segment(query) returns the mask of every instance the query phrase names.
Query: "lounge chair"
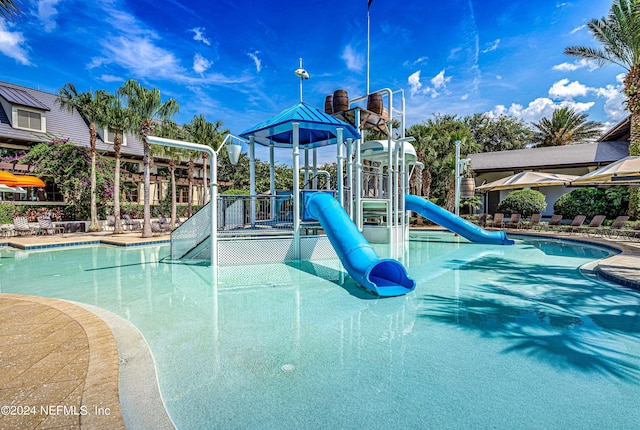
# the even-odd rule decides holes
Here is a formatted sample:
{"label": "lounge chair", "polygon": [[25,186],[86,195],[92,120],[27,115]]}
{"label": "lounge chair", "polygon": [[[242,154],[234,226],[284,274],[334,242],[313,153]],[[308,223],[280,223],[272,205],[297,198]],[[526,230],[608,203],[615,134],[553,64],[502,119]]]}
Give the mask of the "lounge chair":
{"label": "lounge chair", "polygon": [[504,214],[502,213],[495,213],[491,224],[492,227],[496,227],[503,228],[504,226]]}
{"label": "lounge chair", "polygon": [[156,221],[152,222],[152,231],[155,232],[159,233],[170,232],[171,230],[171,225],[170,221],[165,218],[164,215],[160,215],[158,221]]}
{"label": "lounge chair", "polygon": [[20,216],[13,218],[14,227],[14,231],[17,235],[21,236],[26,235],[32,235],[34,231],[29,225],[27,218],[23,216]]}
{"label": "lounge chair", "polygon": [[619,231],[623,230],[626,223],[629,219],[629,216],[617,216],[609,228],[604,228],[600,229],[600,232],[608,237],[616,236]]}
{"label": "lounge chair", "polygon": [[572,232],[582,227],[586,219],[586,215],[576,215],[570,225],[568,226],[567,231]]}
{"label": "lounge chair", "polygon": [[550,220],[546,225],[547,228],[554,228],[559,227],[563,217],[562,215],[552,215],[551,219]]}
{"label": "lounge chair", "polygon": [[61,226],[57,226],[53,225],[51,218],[47,216],[43,216],[37,218],[39,226],[39,231],[43,234],[48,235],[59,234],[57,233],[63,234],[65,229]]}
{"label": "lounge chair", "polygon": [[142,226],[140,222],[136,220],[133,220],[129,214],[123,214],[122,216],[122,220],[124,223],[124,228],[133,231],[142,229]]}
{"label": "lounge chair", "polygon": [[504,226],[508,228],[513,228],[517,229],[521,227],[521,214],[517,213],[514,213],[510,215],[509,221],[504,223]]}
{"label": "lounge chair", "polygon": [[572,231],[579,232],[581,231],[587,234],[593,233],[594,235],[597,230],[602,229],[602,225],[606,217],[605,215],[595,215],[587,226],[579,226],[575,227]]}
{"label": "lounge chair", "polygon": [[482,227],[486,226],[488,214],[484,213],[480,213],[482,214],[478,214],[477,223],[480,227]]}
{"label": "lounge chair", "polygon": [[523,224],[523,228],[532,229],[540,225],[541,217],[543,216],[539,213],[536,213],[531,215],[529,222]]}
{"label": "lounge chair", "polygon": [[106,224],[107,230],[111,230],[111,231],[115,229],[115,216],[113,215],[108,215],[106,220]]}
{"label": "lounge chair", "polygon": [[640,237],[640,222],[638,222],[631,228],[624,228],[617,230],[618,236],[620,237],[635,238]]}

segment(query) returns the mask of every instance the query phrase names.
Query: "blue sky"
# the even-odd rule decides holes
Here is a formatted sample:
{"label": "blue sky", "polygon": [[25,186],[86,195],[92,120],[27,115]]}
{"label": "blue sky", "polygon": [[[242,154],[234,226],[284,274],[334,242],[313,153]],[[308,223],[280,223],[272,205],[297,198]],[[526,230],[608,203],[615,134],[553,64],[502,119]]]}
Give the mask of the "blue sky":
{"label": "blue sky", "polygon": [[[301,56],[312,79],[304,82],[304,101],[322,109],[325,96],[340,88],[348,90],[351,97],[365,94],[366,79],[367,0],[290,1],[210,0],[105,0],[98,2],[71,0],[42,0],[25,2],[26,15],[9,21],[0,18],[0,80],[56,93],[66,82],[73,82],[79,90],[115,89],[131,77],[150,87],[160,88],[164,97],[176,98],[181,108],[176,121],[186,123],[196,114],[203,114],[211,121],[219,120],[236,135],[299,101],[299,79],[293,74]],[[421,122],[435,113],[471,114],[485,112],[514,114],[528,122],[549,116],[556,107],[568,105],[588,114],[590,119],[612,124],[625,117],[621,87],[622,68],[613,65],[600,69],[563,54],[565,46],[596,44],[584,25],[591,19],[605,16],[612,2],[604,0],[543,1],[453,0],[442,1],[420,0],[373,0],[371,7],[370,89],[405,89],[408,125]]]}

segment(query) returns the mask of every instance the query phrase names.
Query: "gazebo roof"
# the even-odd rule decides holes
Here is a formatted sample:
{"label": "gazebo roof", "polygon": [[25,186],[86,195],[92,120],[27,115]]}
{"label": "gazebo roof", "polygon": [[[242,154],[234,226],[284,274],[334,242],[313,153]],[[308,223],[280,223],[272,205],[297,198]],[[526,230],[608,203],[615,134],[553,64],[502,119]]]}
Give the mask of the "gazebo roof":
{"label": "gazebo roof", "polygon": [[299,102],[295,105],[243,132],[239,137],[248,138],[253,135],[256,143],[266,146],[273,146],[281,148],[291,148],[293,140],[293,122],[299,123],[299,147],[314,148],[337,144],[336,128],[343,128],[343,138],[359,139],[360,135],[353,126],[313,107],[303,102]]}

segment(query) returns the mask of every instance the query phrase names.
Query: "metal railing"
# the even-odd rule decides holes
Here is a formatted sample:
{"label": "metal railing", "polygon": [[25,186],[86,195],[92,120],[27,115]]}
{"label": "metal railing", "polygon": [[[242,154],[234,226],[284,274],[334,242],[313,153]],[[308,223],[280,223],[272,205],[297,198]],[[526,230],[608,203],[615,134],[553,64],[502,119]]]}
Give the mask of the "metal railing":
{"label": "metal railing", "polygon": [[[222,195],[218,196],[217,215],[217,230],[219,234],[253,234],[270,230],[276,230],[280,231],[293,229],[293,202],[291,194],[279,194],[275,196]],[[211,216],[208,203],[171,233],[171,249],[170,253],[172,260],[181,258],[210,237]],[[255,222],[251,220],[251,206],[255,204]]]}

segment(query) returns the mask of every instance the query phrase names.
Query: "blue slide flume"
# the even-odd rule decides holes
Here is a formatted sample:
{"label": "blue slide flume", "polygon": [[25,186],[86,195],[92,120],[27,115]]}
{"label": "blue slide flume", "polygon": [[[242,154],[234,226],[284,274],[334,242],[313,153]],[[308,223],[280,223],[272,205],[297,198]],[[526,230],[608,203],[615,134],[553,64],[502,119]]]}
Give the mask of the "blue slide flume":
{"label": "blue slide flume", "polygon": [[514,244],[514,240],[508,239],[504,231],[488,231],[458,216],[423,198],[412,195],[405,195],[405,209],[415,212],[437,224],[473,242],[487,244],[509,245]]}
{"label": "blue slide flume", "polygon": [[380,259],[374,250],[335,198],[328,194],[318,192],[309,195],[307,200],[305,209],[310,216],[318,221],[323,228],[345,268],[354,281],[368,290],[380,296],[398,296],[415,290],[416,282],[408,276],[406,269],[400,262],[392,259]]}

